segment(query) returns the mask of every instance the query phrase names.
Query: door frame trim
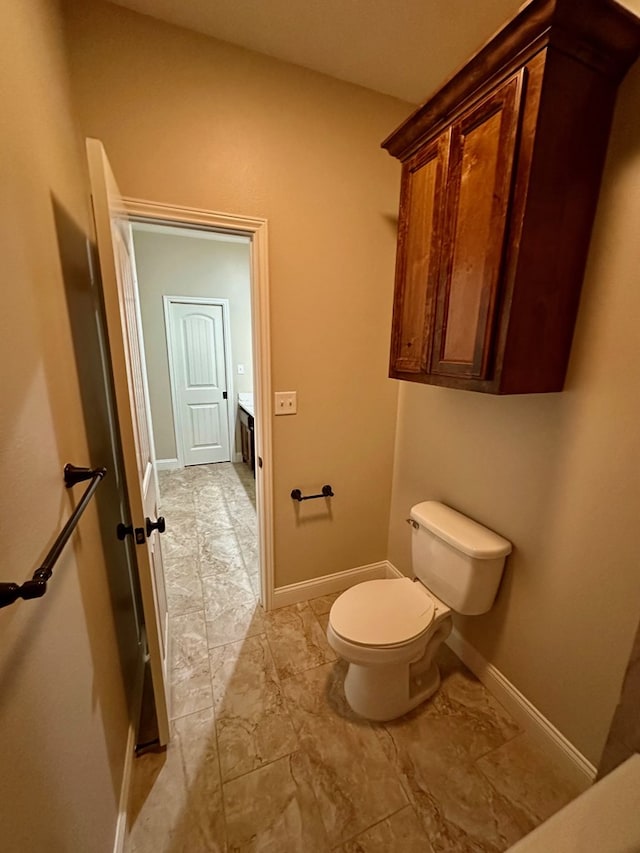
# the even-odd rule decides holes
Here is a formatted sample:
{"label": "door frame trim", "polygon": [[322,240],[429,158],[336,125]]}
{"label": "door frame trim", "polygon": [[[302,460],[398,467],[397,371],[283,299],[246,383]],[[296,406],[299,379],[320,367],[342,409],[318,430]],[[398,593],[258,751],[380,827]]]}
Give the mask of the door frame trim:
{"label": "door frame trim", "polygon": [[233,415],[234,411],[232,404],[234,399],[234,390],[231,351],[230,299],[211,297],[192,297],[172,295],[163,295],[163,305],[169,369],[170,388],[173,412],[174,430],[176,441],[176,454],[180,468],[184,466],[184,459],[183,448],[179,446],[178,435],[183,438],[182,424],[178,415],[178,388],[173,349],[173,337],[174,329],[171,317],[171,305],[175,303],[184,303],[196,305],[219,305],[222,309],[222,317],[227,400],[227,420],[229,440],[229,461],[233,461],[235,450],[235,420]]}
{"label": "door frame trim", "polygon": [[261,603],[266,611],[273,608],[274,575],[273,474],[272,457],[271,386],[271,338],[268,254],[268,224],[267,219],[159,203],[148,200],[124,197],[127,212],[131,217],[156,224],[170,224],[221,231],[248,236],[250,240],[251,272],[252,340],[255,409],[256,413],[256,456],[262,459],[262,467],[256,466],[256,485],[258,514],[261,587]]}

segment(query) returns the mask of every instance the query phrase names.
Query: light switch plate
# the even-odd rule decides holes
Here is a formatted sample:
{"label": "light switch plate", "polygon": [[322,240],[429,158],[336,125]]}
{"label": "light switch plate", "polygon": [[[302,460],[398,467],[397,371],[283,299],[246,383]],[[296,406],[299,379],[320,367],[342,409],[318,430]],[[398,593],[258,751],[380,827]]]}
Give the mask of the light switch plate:
{"label": "light switch plate", "polygon": [[283,392],[275,392],[275,415],[289,415],[296,414],[297,410],[297,392],[293,391],[287,391]]}
{"label": "light switch plate", "polygon": [[240,364],[237,364],[237,374],[242,375],[246,374],[245,373],[245,366],[246,365],[238,363]]}

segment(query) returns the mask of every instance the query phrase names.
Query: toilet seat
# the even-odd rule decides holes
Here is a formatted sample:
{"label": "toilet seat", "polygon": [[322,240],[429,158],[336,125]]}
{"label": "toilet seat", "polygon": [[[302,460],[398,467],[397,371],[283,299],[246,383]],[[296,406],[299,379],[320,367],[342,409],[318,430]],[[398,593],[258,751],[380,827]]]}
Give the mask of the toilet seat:
{"label": "toilet seat", "polygon": [[358,645],[373,647],[394,646],[408,643],[425,632],[433,622],[436,604],[422,584],[406,578],[367,581],[359,584],[342,593],[332,606],[330,613],[330,625],[334,632],[345,640]]}

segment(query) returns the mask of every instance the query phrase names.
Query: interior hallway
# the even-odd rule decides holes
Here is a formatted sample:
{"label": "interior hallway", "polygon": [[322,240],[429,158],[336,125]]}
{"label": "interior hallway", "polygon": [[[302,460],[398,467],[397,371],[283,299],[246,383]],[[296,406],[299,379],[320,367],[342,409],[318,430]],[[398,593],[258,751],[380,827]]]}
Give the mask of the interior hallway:
{"label": "interior hallway", "polygon": [[444,684],[433,700],[399,720],[375,725],[355,716],[345,702],[342,687],[345,668],[328,645],[324,634],[333,595],[264,614],[257,601],[258,588],[254,481],[246,466],[227,463],[161,473],[160,484],[167,531],[163,540],[173,643],[173,738],[166,754],[148,754],[134,761],[127,853],[239,851],[374,853],[428,853],[442,851],[502,851],[579,793],[536,754],[529,740],[480,683],[446,647],[439,656]]}

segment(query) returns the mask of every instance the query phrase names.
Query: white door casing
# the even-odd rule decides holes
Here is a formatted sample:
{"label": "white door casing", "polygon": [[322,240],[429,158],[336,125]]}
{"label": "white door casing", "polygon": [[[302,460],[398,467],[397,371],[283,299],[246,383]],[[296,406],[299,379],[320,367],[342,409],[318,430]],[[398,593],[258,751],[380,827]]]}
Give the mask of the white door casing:
{"label": "white door casing", "polygon": [[256,472],[256,491],[259,533],[259,552],[261,579],[261,604],[267,611],[273,608],[274,584],[273,476],[272,455],[271,361],[268,239],[268,223],[266,219],[180,206],[133,198],[125,198],[127,210],[134,220],[209,229],[247,235],[251,241],[251,286],[254,393],[256,414],[255,429],[255,449],[258,465]]}
{"label": "white door casing", "polygon": [[163,296],[170,380],[176,442],[176,453],[180,466],[231,461],[234,435],[233,400],[229,312],[229,300],[197,297]]}
{"label": "white door casing", "polygon": [[147,520],[155,522],[157,518],[157,483],[138,294],[130,226],[127,214],[101,142],[87,138],[87,153],[109,349],[112,367],[118,424],[120,431],[131,523],[136,533],[136,559],[139,578],[160,744],[169,743],[169,679],[168,666],[170,658],[167,605],[160,544],[157,530],[147,531]]}

